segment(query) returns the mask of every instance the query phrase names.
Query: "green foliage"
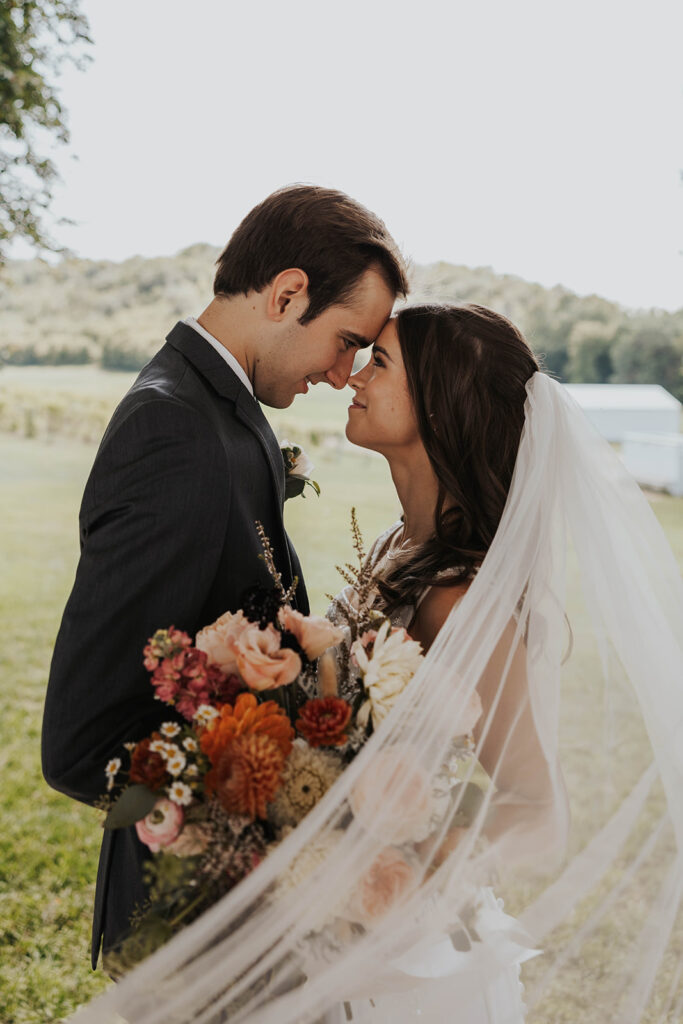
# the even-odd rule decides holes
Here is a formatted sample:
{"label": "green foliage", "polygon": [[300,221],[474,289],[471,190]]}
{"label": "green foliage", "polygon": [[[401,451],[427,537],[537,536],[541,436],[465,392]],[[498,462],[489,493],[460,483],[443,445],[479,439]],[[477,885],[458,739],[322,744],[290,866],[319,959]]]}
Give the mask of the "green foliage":
{"label": "green foliage", "polygon": [[71,587],[78,546],[75,499],[83,487],[92,451],[81,444],[56,449],[40,442],[0,438],[0,463],[4,485],[0,489],[0,515],[3,525],[0,547],[0,613],[8,639],[0,651],[0,685],[4,708],[0,723],[3,796],[0,806],[0,1020],[7,1024],[50,1024],[64,1018],[106,986],[107,979],[90,971],[88,946],[101,827],[98,813],[47,788],[40,770],[40,731],[43,700],[51,651],[63,606]]}
{"label": "green foliage", "polygon": [[[162,345],[166,335],[177,320],[202,311],[212,295],[213,264],[220,250],[200,243],[169,257],[129,259],[121,263],[67,259],[52,267],[40,260],[9,262],[0,282],[0,335],[5,341],[0,358],[13,365],[77,363],[89,359],[108,370],[138,371]],[[596,295],[581,297],[561,287],[547,288],[510,275],[498,275],[488,268],[471,268],[441,263],[412,268],[410,303],[438,301],[485,304],[509,317],[524,333],[549,372],[563,380],[593,382],[625,380],[637,383],[658,382],[683,399],[680,364],[683,348],[683,308],[674,314],[657,311],[633,313]],[[665,340],[659,347],[648,339],[652,331]]]}
{"label": "green foliage", "polygon": [[129,345],[112,342],[104,342],[100,363],[103,369],[126,371],[138,371],[149,361],[149,353],[144,352]]}
{"label": "green foliage", "polygon": [[676,335],[668,322],[642,320],[634,323],[621,333],[615,346],[613,356],[615,372],[612,379],[616,382],[633,383],[659,383],[683,402],[683,329]]}
{"label": "green foliage", "polygon": [[110,809],[102,826],[107,829],[116,829],[132,825],[146,816],[153,808],[158,798],[158,794],[154,793],[143,784],[134,784],[126,787]]}
{"label": "green foliage", "polygon": [[79,0],[5,0],[0,7],[0,175],[3,185],[0,201],[0,263],[9,241],[18,237],[27,239],[39,248],[59,251],[47,233],[42,219],[52,200],[52,189],[58,177],[54,163],[39,151],[55,140],[65,144],[69,139],[64,112],[52,83],[66,60],[82,66],[84,45],[91,43],[86,18],[79,12]]}
{"label": "green foliage", "polygon": [[47,365],[53,366],[70,365],[83,365],[92,361],[92,352],[84,345],[79,348],[57,347],[47,347],[30,344],[24,347],[9,345],[4,346],[0,352],[0,356],[7,365],[24,366]]}
{"label": "green foliage", "polygon": [[615,334],[615,325],[595,320],[580,320],[573,325],[568,340],[568,349],[569,359],[567,367],[567,377],[572,381],[590,383],[601,383],[608,382],[613,374],[612,350]]}

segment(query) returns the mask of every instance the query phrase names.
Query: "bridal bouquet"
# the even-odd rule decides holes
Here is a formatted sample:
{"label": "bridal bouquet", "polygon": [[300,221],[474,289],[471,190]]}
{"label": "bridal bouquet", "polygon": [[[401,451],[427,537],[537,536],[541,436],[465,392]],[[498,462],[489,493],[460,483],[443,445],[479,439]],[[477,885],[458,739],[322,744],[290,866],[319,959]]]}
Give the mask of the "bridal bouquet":
{"label": "bridal bouquet", "polygon": [[[239,611],[223,615],[192,638],[175,627],[157,630],[144,648],[144,661],[156,698],[175,712],[151,735],[125,745],[125,754],[110,760],[105,769],[107,793],[101,802],[107,829],[134,825],[139,838],[154,854],[147,866],[148,899],[131,920],[131,931],[116,955],[107,957],[108,972],[118,976],[143,959],[230,890],[256,866],[318,802],[389,711],[422,662],[421,646],[371,607],[372,572],[366,564],[354,516],[354,537],[361,568],[345,567],[339,571],[354,582],[360,599],[343,629],[324,618],[302,615],[290,606],[294,586],[285,592],[275,566],[268,538],[257,524],[273,586],[246,591]],[[361,780],[350,809],[356,817],[372,816],[373,796]],[[384,783],[391,787],[406,766],[387,759]],[[423,840],[430,830],[425,818],[417,832],[404,828],[403,842]],[[454,756],[469,756],[472,741],[462,736]],[[291,717],[274,697],[283,693],[291,694],[288,705],[297,709]],[[420,813],[433,805],[421,792]],[[340,684],[351,700],[339,696]]]}

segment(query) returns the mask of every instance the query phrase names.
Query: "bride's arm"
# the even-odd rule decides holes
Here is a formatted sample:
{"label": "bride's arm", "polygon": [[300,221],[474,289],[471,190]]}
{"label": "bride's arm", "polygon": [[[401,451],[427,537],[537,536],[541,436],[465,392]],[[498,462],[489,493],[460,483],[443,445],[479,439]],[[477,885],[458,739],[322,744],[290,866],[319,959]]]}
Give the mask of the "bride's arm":
{"label": "bride's arm", "polygon": [[551,859],[563,844],[567,816],[565,787],[558,766],[549,764],[540,741],[532,710],[526,667],[526,645],[518,633],[516,621],[512,620],[507,624],[477,687],[482,703],[483,713],[474,731],[480,762],[493,781],[496,790],[484,832],[488,839],[499,844],[501,857],[508,861],[543,856]]}
{"label": "bride's arm", "polygon": [[[518,636],[515,620],[506,625],[477,687],[482,703],[483,712],[474,730],[479,762],[493,780],[496,790],[484,831],[487,838],[500,846],[500,853],[507,859],[537,855],[558,846],[563,838],[563,823],[566,819],[566,795],[559,770],[549,766],[539,739],[532,712],[526,669],[526,650],[524,639]],[[420,641],[426,653],[455,604],[463,597],[467,589],[467,584],[453,587],[434,587],[426,595],[410,627],[411,636]]]}

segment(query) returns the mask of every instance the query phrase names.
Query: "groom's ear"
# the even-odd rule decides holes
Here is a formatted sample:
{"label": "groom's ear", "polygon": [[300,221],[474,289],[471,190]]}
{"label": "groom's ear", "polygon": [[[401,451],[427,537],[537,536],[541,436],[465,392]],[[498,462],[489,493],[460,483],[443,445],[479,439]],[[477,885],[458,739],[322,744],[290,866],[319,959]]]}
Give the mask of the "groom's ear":
{"label": "groom's ear", "polygon": [[294,318],[298,320],[305,311],[309,304],[308,286],[309,282],[308,275],[298,267],[281,271],[269,285],[266,308],[268,318],[275,321]]}

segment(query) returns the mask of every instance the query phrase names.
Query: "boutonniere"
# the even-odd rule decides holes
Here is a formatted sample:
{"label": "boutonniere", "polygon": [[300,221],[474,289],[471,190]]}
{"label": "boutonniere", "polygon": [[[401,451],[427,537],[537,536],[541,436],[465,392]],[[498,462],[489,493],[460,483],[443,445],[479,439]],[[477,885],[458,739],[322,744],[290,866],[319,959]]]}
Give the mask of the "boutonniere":
{"label": "boutonniere", "polygon": [[285,500],[300,495],[305,497],[304,490],[307,483],[320,496],[320,488],[318,483],[309,477],[314,467],[310,459],[301,447],[293,444],[287,440],[283,440],[280,444],[285,470]]}

